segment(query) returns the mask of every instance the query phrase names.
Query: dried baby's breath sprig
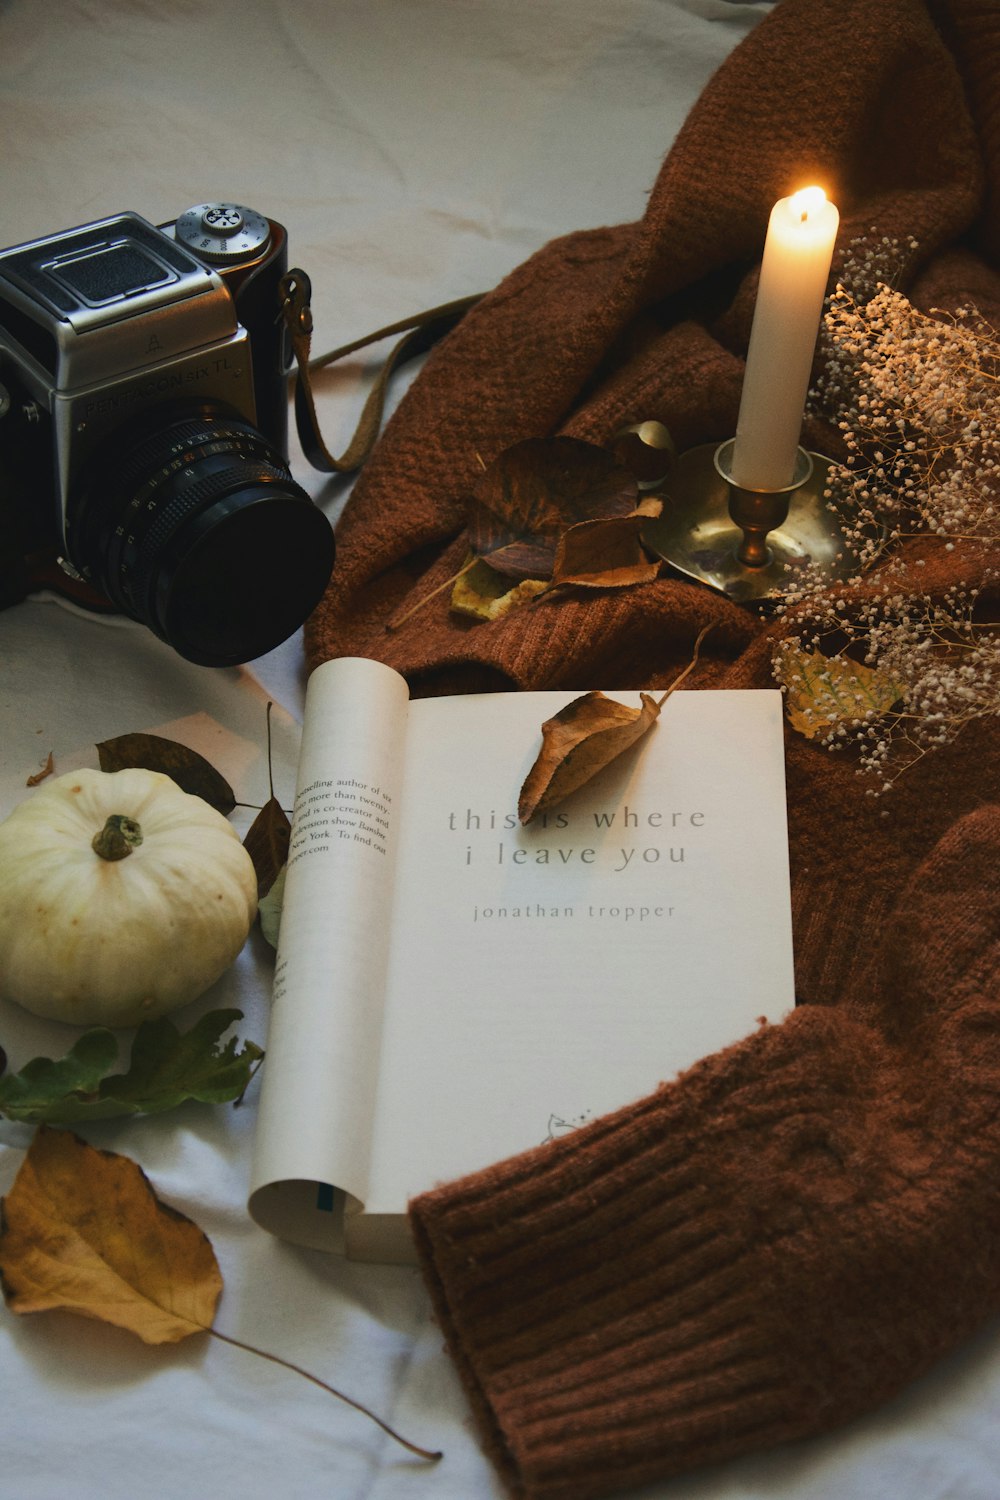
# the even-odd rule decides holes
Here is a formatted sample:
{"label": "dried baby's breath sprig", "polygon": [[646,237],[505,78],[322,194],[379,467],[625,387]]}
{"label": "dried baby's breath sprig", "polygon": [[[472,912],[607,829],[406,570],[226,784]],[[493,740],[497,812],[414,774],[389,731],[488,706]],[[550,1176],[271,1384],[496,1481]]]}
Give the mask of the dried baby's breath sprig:
{"label": "dried baby's breath sprig", "polygon": [[[857,600],[848,593],[810,603],[800,633],[783,641],[772,662],[775,678],[788,694],[801,695],[804,684],[808,689],[805,716],[814,720],[813,737],[831,751],[855,746],[860,771],[872,774],[871,795],[889,790],[896,779],[929,751],[954,740],[969,722],[1000,713],[1000,626],[981,615],[982,590],[955,586],[939,598],[898,587],[899,580],[888,575],[882,588]],[[820,654],[842,670],[825,673],[811,665]],[[851,663],[861,664],[862,672],[850,672]]]}
{"label": "dried baby's breath sprig", "polygon": [[1000,626],[984,612],[983,588],[959,585],[935,597],[913,585],[917,567],[898,569],[892,559],[912,537],[927,538],[949,551],[961,540],[981,555],[975,572],[995,591],[998,575],[986,557],[1000,542],[1000,340],[971,307],[952,314],[919,312],[893,284],[892,265],[901,266],[917,245],[858,241],[845,258],[842,276],[827,304],[820,344],[821,372],[811,401],[841,433],[846,457],[830,469],[828,495],[844,531],[846,581],[833,591],[820,573],[805,568],[779,608],[796,623],[774,655],[774,674],[796,705],[797,727],[831,749],[855,745],[861,770],[872,774],[872,793],[883,791],[928,751],[953,740],[971,720],[1000,713]]}
{"label": "dried baby's breath sprig", "polygon": [[830,495],[849,516],[849,542],[856,552],[859,571],[864,571],[898,541],[919,533],[954,541],[965,537],[995,544],[1000,538],[1000,341],[971,307],[950,315],[920,313],[899,290],[882,283],[866,301],[850,286],[840,281],[829,300],[824,320],[827,357],[814,397],[839,426],[847,459],[830,470]]}

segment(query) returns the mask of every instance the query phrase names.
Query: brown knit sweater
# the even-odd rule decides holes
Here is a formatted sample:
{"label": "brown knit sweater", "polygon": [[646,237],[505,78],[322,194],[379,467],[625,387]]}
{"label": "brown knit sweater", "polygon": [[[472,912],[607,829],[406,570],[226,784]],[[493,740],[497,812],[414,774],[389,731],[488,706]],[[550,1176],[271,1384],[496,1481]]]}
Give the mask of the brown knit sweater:
{"label": "brown knit sweater", "polygon": [[[582,1500],[836,1425],[884,1400],[1000,1307],[1000,737],[996,718],[968,727],[951,747],[928,755],[883,799],[867,798],[851,764],[789,733],[787,759],[798,1008],[789,1019],[716,1056],[629,1108],[532,1153],[419,1197],[410,1210],[426,1276],[489,1449],[514,1492],[538,1500]],[[446,593],[391,634],[384,624],[455,571],[464,553],[464,498],[480,464],[520,438],[561,431],[603,442],[624,423],[660,418],[683,446],[733,435],[763,236],[771,203],[806,180],[821,180],[841,209],[840,249],[869,231],[919,242],[907,269],[907,291],[921,305],[954,306],[969,297],[1000,323],[1000,7],[992,0],[782,0],[710,81],[665,161],[641,220],[569,235],[546,246],[476,307],[426,362],[358,484],[341,522],[335,579],[306,633],[310,663],[345,653],[379,656],[406,673],[416,694],[485,688],[662,686],[688,658],[698,629],[713,622],[697,686],[767,686],[776,624],[668,573],[638,589],[546,601],[486,625],[449,614]],[[922,581],[932,590],[983,579],[1000,555],[924,546]],[[823,449],[832,435],[813,429],[806,440]]]}

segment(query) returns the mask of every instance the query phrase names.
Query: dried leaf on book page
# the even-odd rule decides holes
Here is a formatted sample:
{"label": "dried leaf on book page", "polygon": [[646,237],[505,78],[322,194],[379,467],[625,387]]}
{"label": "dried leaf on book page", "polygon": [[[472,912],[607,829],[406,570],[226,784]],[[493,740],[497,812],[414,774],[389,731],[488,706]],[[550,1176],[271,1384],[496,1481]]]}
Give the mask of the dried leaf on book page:
{"label": "dried leaf on book page", "polygon": [[632,708],[595,691],[575,699],[542,725],[542,748],[522,786],[518,806],[519,821],[526,825],[533,816],[552,807],[589,780],[646,734],[659,716],[661,704],[646,693],[641,693],[641,708]]}
{"label": "dried leaf on book page", "polygon": [[223,1283],[212,1246],[197,1224],[160,1201],[142,1170],[127,1157],[94,1148],[67,1131],[39,1128],[3,1205],[3,1226],[0,1235],[0,1275],[7,1306],[17,1314],[63,1309],[125,1328],[149,1344],[173,1343],[210,1329]]}
{"label": "dried leaf on book page", "polygon": [[518,806],[519,821],[526,825],[532,817],[553,807],[641,739],[656,722],[664,702],[694,670],[698,662],[701,644],[713,625],[704,626],[695,641],[691,660],[657,700],[644,692],[640,694],[641,708],[631,708],[595,690],[575,699],[542,726],[542,747],[522,786]]}

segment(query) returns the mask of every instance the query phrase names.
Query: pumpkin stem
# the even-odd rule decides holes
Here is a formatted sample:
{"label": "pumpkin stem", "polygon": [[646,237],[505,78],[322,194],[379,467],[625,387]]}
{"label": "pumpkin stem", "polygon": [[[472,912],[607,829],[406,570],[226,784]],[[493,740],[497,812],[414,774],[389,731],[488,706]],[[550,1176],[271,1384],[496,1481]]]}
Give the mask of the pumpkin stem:
{"label": "pumpkin stem", "polygon": [[134,848],[143,842],[143,835],[139,823],[128,816],[115,814],[108,817],[104,826],[92,839],[92,848],[102,858],[109,861],[119,860],[131,854]]}

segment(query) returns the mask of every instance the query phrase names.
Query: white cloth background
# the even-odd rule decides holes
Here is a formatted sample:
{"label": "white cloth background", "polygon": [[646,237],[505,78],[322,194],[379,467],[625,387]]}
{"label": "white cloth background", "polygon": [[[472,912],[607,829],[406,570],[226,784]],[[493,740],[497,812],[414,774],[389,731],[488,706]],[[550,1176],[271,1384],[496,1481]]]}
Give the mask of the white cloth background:
{"label": "white cloth background", "polygon": [[[313,276],[317,350],[335,346],[417,310],[488,287],[556,233],[639,217],[664,153],[709,75],[769,6],[713,0],[75,0],[0,0],[0,245],[10,245],[130,207],[160,222],[214,198],[251,204],[288,227],[292,258]],[[416,1271],[351,1265],[276,1242],[250,1223],[245,1208],[256,1089],[240,1110],[189,1105],[169,1115],[87,1128],[88,1139],[138,1160],[163,1198],[196,1219],[213,1241],[226,1283],[216,1326],[315,1371],[446,1457],[433,1469],[408,1456],[364,1419],[294,1375],[205,1337],[155,1350],[114,1329],[59,1313],[20,1319],[0,1309],[0,1496],[10,1500],[202,1500],[315,1500],[490,1500],[503,1492],[480,1450]],[[298,639],[238,671],[192,667],[131,622],[97,620],[40,597],[0,614],[0,815],[29,793],[24,784],[52,749],[58,771],[95,761],[93,742],[128,730],[151,729],[186,740],[219,764],[246,803],[266,798],[265,703],[273,698],[276,791],[290,805],[304,676]],[[997,1500],[1000,1351],[989,1329],[885,1409],[832,1436],[651,1487],[641,1500],[946,1500]],[[256,933],[231,972],[179,1022],[226,1003],[243,1009],[240,1035],[265,1042],[272,953]],[[321,381],[324,434],[334,450],[346,443],[370,372],[361,359]],[[76,1033],[1,1006],[0,1039],[15,1069],[36,1055],[61,1056]],[[0,1121],[0,1192],[10,1189],[31,1133],[28,1129]],[[335,517],[346,486],[316,476],[292,453],[297,476]]]}

